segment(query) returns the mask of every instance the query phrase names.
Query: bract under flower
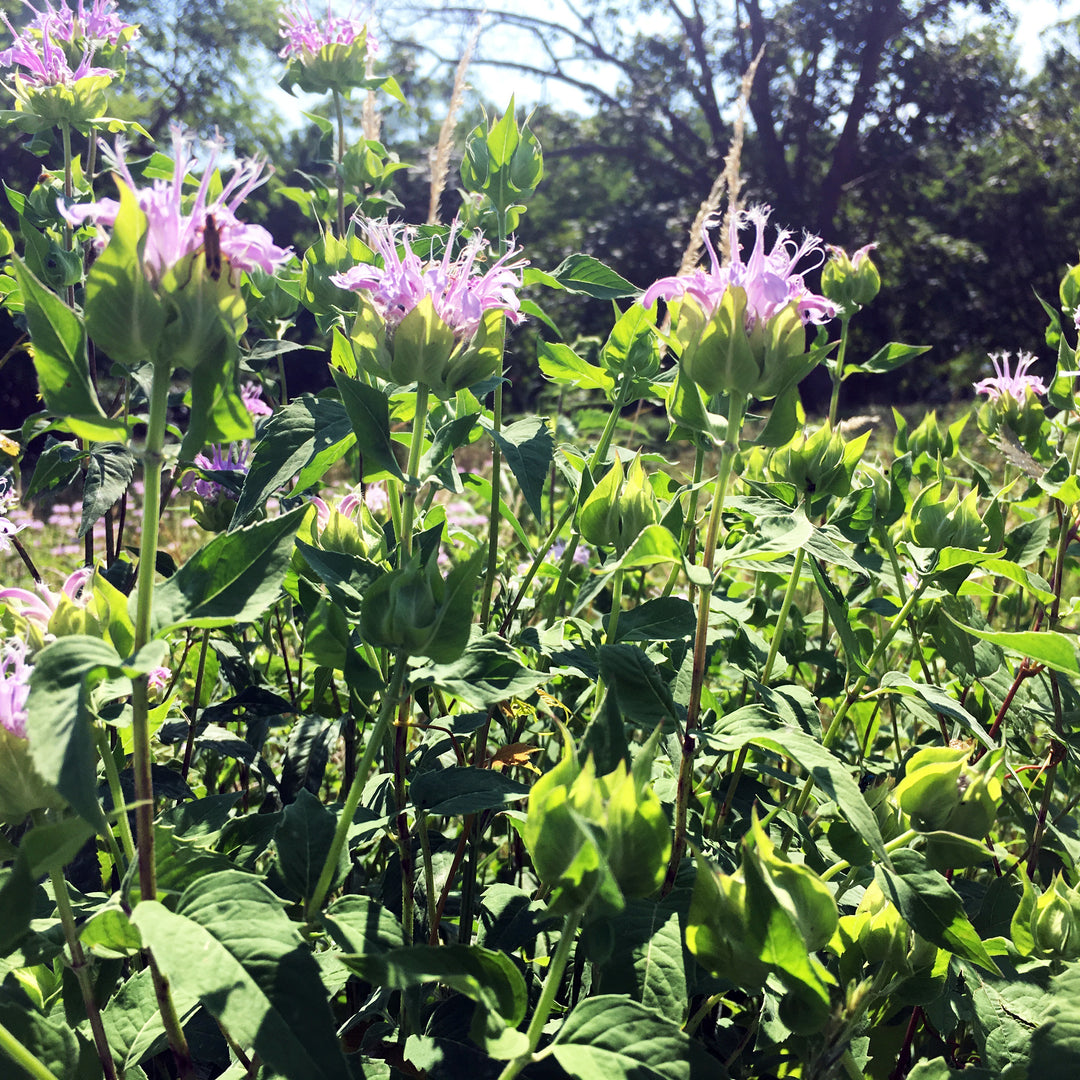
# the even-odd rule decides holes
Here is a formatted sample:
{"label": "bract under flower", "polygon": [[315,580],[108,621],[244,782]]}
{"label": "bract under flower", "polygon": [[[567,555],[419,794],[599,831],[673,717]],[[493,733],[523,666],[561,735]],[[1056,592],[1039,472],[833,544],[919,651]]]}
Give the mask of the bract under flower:
{"label": "bract under flower", "polygon": [[[183,258],[208,247],[208,231],[212,232],[214,250],[236,270],[260,269],[271,274],[291,257],[291,250],[278,247],[267,230],[261,226],[241,223],[235,214],[242,201],[265,180],[265,163],[257,158],[240,161],[222,191],[212,199],[209,193],[211,176],[222,147],[220,140],[210,144],[210,155],[194,198],[190,202],[184,192],[185,179],[196,162],[191,139],[177,126],[173,126],[174,174],[172,180],[157,179],[148,187],[138,188],[126,164],[124,142],[118,139],[114,150],[103,145],[103,153],[123,182],[132,190],[148,222],[142,265],[151,281],[159,281],[165,272]],[[107,199],[60,208],[65,219],[76,228],[88,221],[109,229],[115,222],[120,206],[116,200]]]}
{"label": "bract under flower", "polygon": [[1040,377],[1027,373],[1036,360],[1034,355],[1022,351],[1018,354],[1015,372],[1010,369],[1011,355],[1007,353],[994,354],[990,356],[996,375],[973,384],[976,392],[988,395],[991,402],[1007,395],[1020,403],[1026,398],[1028,390],[1037,395],[1046,395],[1047,387]]}
{"label": "bract under flower", "polygon": [[[689,297],[695,300],[707,318],[713,315],[728,287],[741,287],[747,294],[746,316],[748,329],[755,324],[765,322],[793,302],[803,323],[822,323],[836,315],[836,306],[829,300],[810,291],[797,267],[808,256],[818,261],[803,270],[816,268],[825,256],[819,237],[807,235],[798,244],[787,229],[778,229],[772,249],[766,252],[764,231],[772,208],[760,206],[733,216],[730,238],[731,262],[723,265],[708,235],[708,226],[702,231],[711,262],[711,269],[698,268],[690,274],[660,279],[647,290],[642,300],[644,308],[651,308],[658,298],[673,301]],[[748,260],[743,260],[737,232],[743,223],[752,223],[757,232]]]}

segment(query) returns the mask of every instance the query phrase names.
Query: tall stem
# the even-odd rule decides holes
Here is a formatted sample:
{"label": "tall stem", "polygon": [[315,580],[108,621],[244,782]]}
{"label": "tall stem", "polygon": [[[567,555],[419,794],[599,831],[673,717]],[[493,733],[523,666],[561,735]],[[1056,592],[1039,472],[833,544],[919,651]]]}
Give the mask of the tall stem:
{"label": "tall stem", "polygon": [[829,412],[829,428],[835,428],[838,411],[838,401],[847,346],[850,316],[841,316],[841,335],[835,364],[830,365],[829,369],[832,382],[832,391]]}
{"label": "tall stem", "polygon": [[568,913],[565,919],[560,940],[548,971],[536,1009],[527,1031],[528,1051],[507,1064],[497,1080],[513,1080],[530,1062],[539,1044],[542,1033],[549,1017],[574,944],[574,937],[585,909],[575,909]]}
{"label": "tall stem", "polygon": [[412,549],[412,536],[416,498],[419,490],[417,482],[428,409],[429,389],[424,383],[418,383],[417,387],[413,428],[407,467],[407,479],[403,494],[399,550],[401,554],[398,566],[403,566],[409,559]]}
{"label": "tall stem", "polygon": [[709,575],[710,585],[702,589],[699,597],[689,696],[676,798],[672,851],[662,892],[666,894],[673,886],[685,845],[688,806],[693,774],[693,762],[696,745],[695,732],[699,718],[706,665],[709,617],[713,592],[711,582],[723,505],[737,447],[745,401],[733,395],[730,405],[727,439],[721,448],[721,455],[702,557],[702,566]]}
{"label": "tall stem", "polygon": [[335,89],[333,93],[333,98],[337,122],[337,142],[335,160],[336,165],[337,199],[337,226],[339,239],[345,237],[345,214],[344,191],[343,161],[345,150],[345,142],[343,104],[341,92]]}
{"label": "tall stem", "polygon": [[310,922],[320,909],[331,885],[346,838],[361,797],[368,773],[379,750],[382,746],[402,690],[407,666],[407,654],[403,649],[396,653],[390,684],[382,701],[376,722],[370,733],[364,754],[358,766],[337,823],[334,835],[315,889],[306,907],[306,917]]}
{"label": "tall stem", "polygon": [[768,685],[772,670],[779,648],[779,644],[798,586],[805,555],[805,548],[798,548],[795,554],[794,566],[786,588],[770,648],[760,680],[763,686]]}
{"label": "tall stem", "polygon": [[501,448],[496,436],[501,433],[502,421],[502,385],[500,381],[493,393],[493,434],[491,488],[491,499],[489,511],[487,564],[485,571],[481,605],[480,624],[482,630],[486,633],[489,623],[494,583],[498,565],[499,506],[501,483]]}
{"label": "tall stem", "polygon": [[[136,613],[133,651],[137,653],[151,640],[152,598],[159,532],[159,511],[164,441],[166,428],[167,396],[170,371],[168,365],[156,362],[151,389],[150,412],[143,458],[144,484],[144,509],[136,587]],[[153,830],[154,806],[148,721],[149,709],[147,676],[143,675],[133,681],[133,760],[136,804],[137,844],[141,899],[156,899],[156,880]]]}

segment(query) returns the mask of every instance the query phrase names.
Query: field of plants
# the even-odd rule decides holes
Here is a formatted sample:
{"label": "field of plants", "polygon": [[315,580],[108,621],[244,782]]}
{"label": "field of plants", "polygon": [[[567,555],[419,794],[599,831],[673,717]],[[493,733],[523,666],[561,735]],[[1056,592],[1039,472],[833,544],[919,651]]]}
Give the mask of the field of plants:
{"label": "field of plants", "polygon": [[[326,96],[324,171],[287,190],[319,226],[319,241],[299,251],[246,217],[244,201],[269,173],[177,128],[169,145],[150,149],[139,125],[109,116],[109,97],[139,36],[107,0],[43,3],[4,21],[2,123],[18,129],[43,168],[32,191],[6,190],[0,212],[0,307],[16,326],[37,374],[42,410],[1,437],[0,509],[0,1076],[43,1080],[336,1080],[395,1077],[601,1080],[1067,1078],[1080,1070],[1080,718],[1077,577],[1080,506],[1080,266],[1066,272],[1035,353],[990,356],[970,414],[844,420],[844,381],[933,360],[927,343],[849,349],[849,330],[882,286],[871,244],[849,255],[738,199],[741,125],[680,273],[639,290],[595,258],[572,253],[551,270],[531,264],[514,231],[544,173],[542,148],[513,105],[468,133],[460,156],[461,211],[451,224],[388,220],[395,162],[370,121],[399,84],[377,71],[363,21],[295,6],[281,15],[285,85]],[[552,415],[503,414],[505,349],[525,320],[544,329],[533,361],[552,388]],[[611,307],[607,340],[565,340],[544,305],[555,293]],[[325,392],[289,396],[283,359],[299,350],[333,377]],[[797,387],[818,366],[832,379],[828,416],[808,421]],[[433,208],[447,182],[459,85],[432,165]]]}

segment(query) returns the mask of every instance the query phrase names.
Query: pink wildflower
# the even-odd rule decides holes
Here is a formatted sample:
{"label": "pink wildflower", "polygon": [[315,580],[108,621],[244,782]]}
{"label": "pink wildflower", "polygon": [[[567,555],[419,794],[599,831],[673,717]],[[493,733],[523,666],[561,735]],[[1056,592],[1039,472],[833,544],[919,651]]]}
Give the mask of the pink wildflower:
{"label": "pink wildflower", "polygon": [[352,46],[367,32],[366,43],[367,52],[373,55],[378,52],[378,43],[368,28],[366,20],[356,17],[354,4],[347,15],[339,16],[333,13],[332,0],[328,2],[325,22],[317,20],[306,1],[302,3],[297,2],[283,11],[279,30],[286,43],[278,55],[285,59],[296,57],[306,64],[326,46],[337,44]]}
{"label": "pink wildflower", "polygon": [[54,593],[44,582],[37,585],[36,592],[16,587],[0,589],[0,604],[4,604],[16,614],[45,628],[58,607],[63,595],[79,607],[85,606],[91,595],[85,587],[95,573],[93,567],[81,567],[68,576],[61,588],[60,594]]}
{"label": "pink wildflower", "polygon": [[1028,389],[1037,395],[1045,395],[1048,389],[1040,377],[1028,374],[1028,370],[1036,360],[1035,355],[1021,351],[1018,355],[1015,373],[1010,370],[1011,355],[1007,353],[992,354],[990,358],[996,374],[973,384],[976,392],[988,395],[990,401],[996,401],[1006,394],[1018,402],[1025,400]]}
{"label": "pink wildflower", "polygon": [[369,220],[363,224],[367,244],[381,259],[382,265],[360,264],[330,277],[339,287],[354,291],[368,290],[380,315],[392,329],[426,296],[430,297],[437,314],[459,339],[470,339],[478,328],[485,312],[491,309],[502,309],[511,322],[518,323],[521,317],[516,291],[522,285],[518,271],[525,261],[510,261],[518,250],[512,247],[483,273],[474,273],[475,262],[488,245],[480,233],[473,234],[456,260],[451,256],[460,223],[454,220],[442,258],[425,262],[413,249],[417,231],[409,226]]}
{"label": "pink wildflower", "polygon": [[[727,267],[722,264],[705,228],[702,235],[712,263],[709,270],[699,268],[686,275],[663,278],[649,287],[642,300],[644,308],[651,308],[659,297],[671,302],[689,296],[697,302],[706,318],[713,314],[729,286],[741,287],[747,294],[747,323],[766,322],[779,311],[794,302],[804,323],[823,323],[836,314],[836,307],[831,301],[810,291],[796,265],[807,256],[817,258],[817,264],[803,269],[812,269],[822,261],[824,254],[821,239],[808,234],[797,244],[789,230],[779,229],[772,249],[766,253],[764,231],[772,208],[760,206],[736,215],[732,222],[730,238],[731,260]],[[748,260],[744,262],[737,231],[745,221],[753,224],[757,232]]]}
{"label": "pink wildflower", "polygon": [[[241,223],[235,216],[241,202],[264,181],[264,162],[255,158],[239,162],[220,194],[211,200],[209,196],[210,179],[223,144],[220,140],[213,141],[201,182],[189,207],[184,192],[184,181],[195,162],[191,139],[178,125],[172,128],[174,174],[171,181],[155,179],[150,187],[137,188],[125,161],[125,143],[119,138],[113,151],[103,144],[103,153],[124,183],[132,190],[148,220],[143,265],[150,279],[156,281],[181,259],[205,247],[207,223],[213,223],[221,253],[234,269],[273,272],[289,259],[292,251],[275,245],[269,232],[261,226]],[[76,228],[88,221],[107,228],[115,223],[120,204],[111,198],[60,208],[65,219]]]}
{"label": "pink wildflower", "polygon": [[25,660],[27,648],[25,643],[15,638],[0,645],[0,726],[19,738],[26,739],[27,702],[29,691],[29,679],[32,668]]}
{"label": "pink wildflower", "polygon": [[166,666],[159,666],[150,670],[148,674],[148,689],[152,692],[160,692],[166,690],[170,683],[172,675],[171,669]]}
{"label": "pink wildflower", "polygon": [[9,551],[12,545],[10,539],[27,526],[17,525],[10,519],[9,514],[17,500],[17,495],[9,477],[3,475],[0,479],[0,552]]}

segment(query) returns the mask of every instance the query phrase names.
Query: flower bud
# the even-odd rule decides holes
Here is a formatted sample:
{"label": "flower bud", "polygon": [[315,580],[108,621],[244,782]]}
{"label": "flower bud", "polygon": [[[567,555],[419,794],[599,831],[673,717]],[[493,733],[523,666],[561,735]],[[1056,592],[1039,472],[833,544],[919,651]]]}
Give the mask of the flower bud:
{"label": "flower bud", "polygon": [[995,820],[1002,789],[997,774],[1003,760],[1001,750],[986,755],[974,766],[966,764],[969,752],[966,748],[930,747],[916,753],[908,762],[904,778],[896,788],[896,799],[902,810],[910,816],[912,827],[924,833],[945,832],[979,841],[988,833]]}
{"label": "flower bud", "polygon": [[1059,872],[1054,877],[1050,887],[1036,900],[1031,929],[1037,953],[1062,960],[1074,960],[1080,957],[1080,929],[1077,890],[1067,888]]}
{"label": "flower bud", "polygon": [[806,495],[813,513],[823,512],[829,497],[841,498],[850,492],[853,473],[869,437],[870,431],[846,444],[838,431],[833,431],[827,423],[809,436],[801,435],[773,455],[767,468],[773,479],[789,482]]}
{"label": "flower bud", "polygon": [[858,249],[851,258],[840,247],[830,247],[830,259],[822,269],[821,284],[823,295],[834,302],[846,316],[850,316],[873,300],[880,290],[881,280],[879,272],[869,257],[869,252],[875,248],[876,244],[870,244]]}
{"label": "flower bud", "polygon": [[621,461],[617,456],[612,466],[586,499],[579,516],[579,527],[583,537],[595,546],[613,546],[621,556],[647,526],[657,523],[661,517],[659,505],[644,471],[639,453],[635,458],[628,473],[624,473]]}

